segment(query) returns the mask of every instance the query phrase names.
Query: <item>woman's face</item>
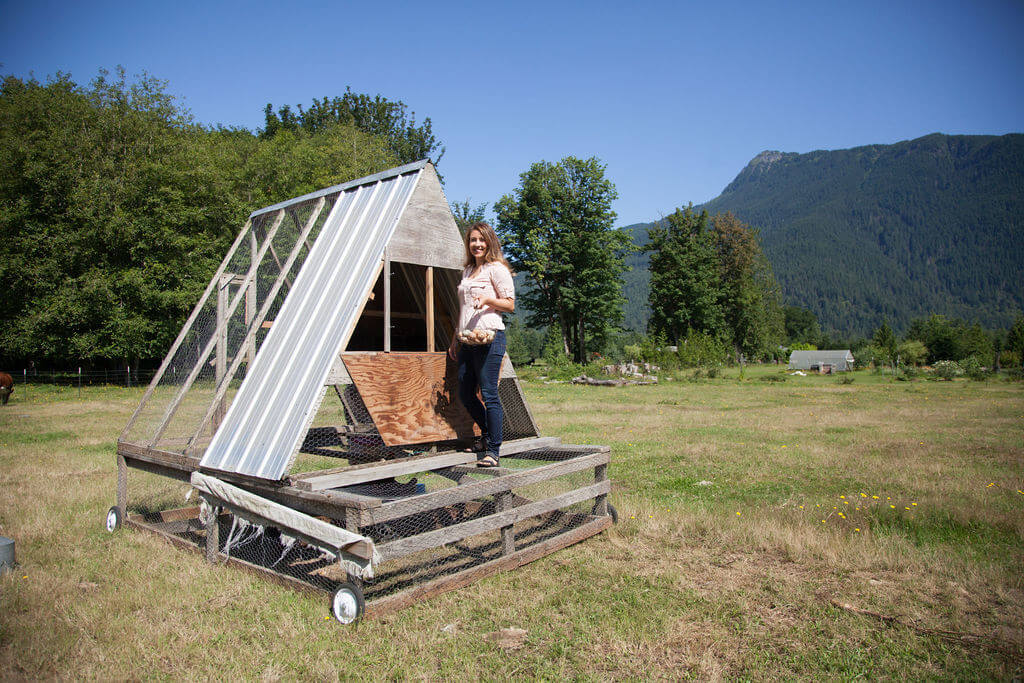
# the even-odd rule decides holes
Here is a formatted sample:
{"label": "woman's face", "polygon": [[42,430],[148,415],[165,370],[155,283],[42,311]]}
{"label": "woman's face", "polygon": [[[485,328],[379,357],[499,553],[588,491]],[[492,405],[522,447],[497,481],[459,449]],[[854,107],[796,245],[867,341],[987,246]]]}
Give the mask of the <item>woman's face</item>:
{"label": "woman's face", "polygon": [[469,235],[469,241],[468,241],[470,253],[478,262],[484,259],[488,249],[486,241],[479,230],[472,230]]}

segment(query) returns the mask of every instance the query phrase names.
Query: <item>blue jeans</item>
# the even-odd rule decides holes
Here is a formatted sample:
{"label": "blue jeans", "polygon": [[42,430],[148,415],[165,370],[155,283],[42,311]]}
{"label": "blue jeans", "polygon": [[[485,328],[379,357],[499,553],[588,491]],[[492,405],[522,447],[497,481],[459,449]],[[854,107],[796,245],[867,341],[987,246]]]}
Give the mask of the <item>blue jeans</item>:
{"label": "blue jeans", "polygon": [[[501,364],[506,348],[505,331],[497,330],[491,344],[475,346],[462,344],[457,357],[458,366],[459,397],[473,419],[480,428],[485,438],[489,454],[498,459],[503,433],[503,410],[498,393],[498,383]],[[483,403],[477,397],[477,388],[479,388]]]}

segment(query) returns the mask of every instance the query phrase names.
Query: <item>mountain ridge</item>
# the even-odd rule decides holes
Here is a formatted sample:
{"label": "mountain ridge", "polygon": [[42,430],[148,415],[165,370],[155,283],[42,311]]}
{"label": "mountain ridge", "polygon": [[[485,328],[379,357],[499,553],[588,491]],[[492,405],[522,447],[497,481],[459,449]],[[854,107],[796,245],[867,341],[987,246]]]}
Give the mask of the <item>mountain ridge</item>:
{"label": "mountain ridge", "polygon": [[[717,198],[694,208],[712,213],[729,211],[759,230],[763,248],[778,278],[785,302],[813,310],[825,331],[847,337],[867,335],[884,320],[901,330],[914,318],[936,313],[978,321],[987,326],[1008,326],[1015,313],[1024,308],[1024,147],[1024,134],[980,136],[932,134],[899,143],[797,153],[766,150],[754,156]],[[628,259],[635,272],[627,274],[625,288],[627,296],[626,325],[642,331],[650,314],[646,310],[646,253]],[[651,222],[626,226],[638,244],[644,244]]]}

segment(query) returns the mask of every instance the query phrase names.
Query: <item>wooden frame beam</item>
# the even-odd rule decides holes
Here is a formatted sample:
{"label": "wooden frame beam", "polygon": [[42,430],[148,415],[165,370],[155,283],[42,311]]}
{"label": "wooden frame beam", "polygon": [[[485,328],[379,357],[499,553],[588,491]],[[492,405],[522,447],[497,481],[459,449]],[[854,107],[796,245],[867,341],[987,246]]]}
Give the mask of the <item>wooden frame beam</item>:
{"label": "wooden frame beam", "polygon": [[433,266],[427,266],[425,276],[425,305],[427,352],[434,352],[435,348],[434,329],[435,323]]}
{"label": "wooden frame beam", "polygon": [[382,562],[462,540],[475,535],[508,526],[520,521],[608,493],[610,489],[610,481],[606,481],[576,489],[544,500],[528,503],[512,509],[436,530],[393,541],[378,546],[379,557]]}
{"label": "wooden frame beam", "polygon": [[[526,470],[487,480],[479,481],[386,503],[369,513],[374,524],[394,520],[423,510],[440,508],[526,486],[557,477],[607,465],[610,457],[608,452],[601,452]],[[491,473],[490,469],[467,468],[465,473],[471,473],[475,470],[481,473]]]}

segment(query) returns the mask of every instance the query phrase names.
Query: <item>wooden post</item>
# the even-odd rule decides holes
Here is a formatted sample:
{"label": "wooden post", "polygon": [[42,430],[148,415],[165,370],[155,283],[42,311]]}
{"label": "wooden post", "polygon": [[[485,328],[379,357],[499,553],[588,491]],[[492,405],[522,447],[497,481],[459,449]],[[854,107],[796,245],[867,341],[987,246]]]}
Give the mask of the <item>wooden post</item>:
{"label": "wooden post", "polygon": [[433,283],[433,267],[428,265],[426,269],[425,294],[426,333],[427,341],[427,352],[435,352],[435,319]]}
{"label": "wooden post", "polygon": [[345,528],[354,533],[358,533],[360,525],[360,516],[358,508],[346,507],[345,510]]}
{"label": "wooden post", "polygon": [[[594,515],[599,516],[609,515],[607,498],[607,494],[599,494],[595,499]],[[607,464],[602,464],[595,467],[595,483],[600,483],[607,480]]]}
{"label": "wooden post", "polygon": [[390,255],[386,246],[384,252],[383,276],[384,294],[384,352],[391,352],[391,272]]}
{"label": "wooden post", "polygon": [[[502,544],[502,551],[504,555],[510,555],[515,552],[514,526],[510,525],[501,528]],[[513,496],[511,491],[504,491],[497,495],[498,501],[498,508],[499,512],[503,512],[512,509],[513,505]]]}
{"label": "wooden post", "polygon": [[[219,386],[226,372],[227,366],[227,324],[226,315],[231,282],[235,277],[231,274],[224,273],[221,277],[217,293],[216,324],[215,383]],[[225,405],[222,399],[218,404],[213,418],[214,430],[220,424],[223,419],[225,411]]]}
{"label": "wooden post", "polygon": [[205,553],[207,561],[212,564],[216,563],[218,559],[219,549],[219,518],[221,510],[219,506],[214,505],[211,501],[207,500],[211,507],[211,515],[205,526],[205,532],[206,542]]}
{"label": "wooden post", "polygon": [[116,455],[117,467],[116,503],[121,512],[122,516],[126,515],[128,499],[127,498],[127,465],[124,457],[120,454]]}
{"label": "wooden post", "polygon": [[[256,315],[257,299],[257,278],[258,262],[256,261],[258,249],[258,242],[254,230],[251,234],[250,246],[251,256],[251,271],[253,275],[248,286],[245,297],[245,320],[246,328],[248,329]],[[255,337],[250,337],[246,346],[245,352],[247,361],[250,368],[254,360],[255,350]]]}

